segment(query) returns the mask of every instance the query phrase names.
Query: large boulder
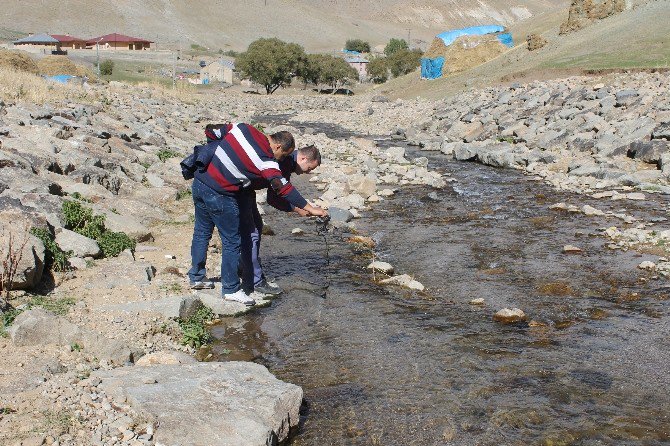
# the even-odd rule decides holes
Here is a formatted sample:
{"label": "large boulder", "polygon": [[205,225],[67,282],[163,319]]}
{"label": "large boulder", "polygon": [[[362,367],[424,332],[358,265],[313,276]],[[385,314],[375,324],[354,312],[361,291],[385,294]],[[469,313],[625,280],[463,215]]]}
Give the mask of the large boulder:
{"label": "large boulder", "polygon": [[129,404],[135,411],[155,418],[160,426],[155,433],[156,444],[203,446],[257,446],[274,445],[287,439],[290,428],[298,425],[303,393],[301,387],[278,380],[264,366],[249,362],[224,362],[169,365],[154,365],[150,367],[125,367],[107,371],[96,371],[90,376],[101,379],[99,387],[117,404]]}
{"label": "large boulder", "polygon": [[35,308],[23,312],[15,319],[8,331],[14,345],[19,346],[39,346],[52,344],[66,346],[76,344],[86,351],[94,354],[97,358],[106,360],[118,365],[132,362],[137,353],[132,350],[119,340],[109,339],[95,332],[80,327],[63,318],[41,308]]}
{"label": "large boulder", "polygon": [[96,258],[102,254],[100,247],[96,241],[72,231],[65,229],[61,229],[61,231],[56,234],[55,240],[58,246],[65,252],[72,251],[73,255],[77,257],[88,257],[88,256]]}
{"label": "large boulder", "polygon": [[647,163],[655,164],[659,164],[662,155],[670,152],[670,142],[663,140],[653,140],[649,141],[636,141],[631,144],[628,152],[628,156]]}

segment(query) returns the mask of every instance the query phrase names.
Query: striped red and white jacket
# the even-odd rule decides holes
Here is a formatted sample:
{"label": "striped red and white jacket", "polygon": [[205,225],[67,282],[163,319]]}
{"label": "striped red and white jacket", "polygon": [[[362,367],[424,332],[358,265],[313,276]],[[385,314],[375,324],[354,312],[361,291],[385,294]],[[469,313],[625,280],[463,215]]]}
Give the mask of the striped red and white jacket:
{"label": "striped red and white jacket", "polygon": [[225,128],[220,130],[220,139],[215,139],[207,143],[207,148],[214,151],[213,158],[205,171],[196,171],[195,178],[219,193],[226,194],[235,193],[245,189],[259,189],[271,187],[278,195],[284,198],[296,207],[304,208],[308,203],[289,181],[283,177],[277,161],[274,157],[268,138],[254,127],[248,124],[230,124]]}

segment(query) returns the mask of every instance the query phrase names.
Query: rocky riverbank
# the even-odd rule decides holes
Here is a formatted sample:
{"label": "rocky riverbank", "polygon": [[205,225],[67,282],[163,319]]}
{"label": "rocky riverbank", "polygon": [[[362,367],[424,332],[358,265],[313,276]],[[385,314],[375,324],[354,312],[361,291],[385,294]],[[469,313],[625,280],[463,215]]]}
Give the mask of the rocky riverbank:
{"label": "rocky riverbank", "polygon": [[[109,445],[172,444],[263,444],[286,439],[290,428],[298,424],[301,389],[275,379],[261,365],[193,363],[194,347],[181,344],[182,331],[176,319],[186,319],[206,307],[218,316],[235,315],[247,309],[220,301],[218,292],[190,294],[184,274],[188,268],[192,209],[188,183],[182,179],[178,163],[202,138],[205,123],[227,121],[255,122],[265,115],[285,115],[287,123],[279,127],[295,131],[298,145],[317,144],[324,156],[324,164],[309,178],[308,199],[330,208],[334,224],[354,231],[357,217],[407,184],[443,188],[454,180],[428,168],[428,158],[407,159],[404,146],[406,142],[428,151],[441,151],[457,161],[476,161],[493,166],[520,169],[557,188],[617,203],[617,210],[549,202],[558,211],[610,217],[614,226],[601,231],[615,250],[646,245],[663,246],[670,235],[630,210],[646,206],[649,194],[668,194],[670,103],[667,74],[638,74],[599,78],[577,78],[473,91],[442,101],[389,101],[383,97],[342,98],[314,96],[188,95],[144,87],[129,87],[117,84],[72,91],[47,106],[17,101],[0,104],[0,206],[4,246],[19,241],[21,255],[9,304],[20,312],[0,341],[0,390],[0,439],[7,444],[88,444]],[[69,229],[63,206],[67,200],[102,217],[107,231],[126,234],[138,245],[115,256],[104,256],[110,246]],[[377,264],[369,272],[388,271],[388,283],[421,290],[423,285],[401,271]],[[52,273],[44,267],[55,247],[70,255],[63,272]],[[313,123],[338,125],[355,136],[338,139],[318,131]],[[225,395],[235,395],[225,417],[209,418]],[[204,422],[191,430],[175,430],[174,420],[184,420],[187,414]],[[666,260],[644,265],[665,274]],[[212,243],[210,265],[218,264],[217,242]],[[194,377],[188,399],[178,390]],[[29,233],[30,227],[43,230],[41,239]],[[263,412],[239,410],[243,406],[265,408]],[[295,237],[287,227],[279,237]],[[662,198],[648,205],[666,207]],[[381,146],[374,138],[387,139]]]}
{"label": "rocky riverbank", "polygon": [[[251,121],[260,112],[330,108],[331,98],[258,98],[246,96],[194,97],[148,88],[132,88],[116,84],[91,87],[46,105],[4,101],[0,107],[0,204],[5,251],[20,247],[4,338],[0,338],[0,348],[7,353],[0,360],[2,399],[0,403],[0,437],[5,444],[94,444],[105,445],[176,444],[263,444],[286,440],[290,429],[298,424],[302,392],[298,387],[274,379],[263,367],[250,363],[209,364],[193,362],[194,347],[184,344],[178,320],[185,320],[205,307],[218,317],[241,314],[248,309],[219,299],[219,291],[190,294],[184,274],[188,268],[192,209],[188,183],[182,179],[178,163],[202,138],[206,122]],[[343,144],[321,133],[296,136],[299,145],[316,143],[324,155],[324,167],[312,176],[314,201],[330,207],[336,225],[355,227],[351,220],[403,184],[445,185],[441,176],[427,169],[425,160],[407,161],[402,148],[381,150],[372,141],[353,138]],[[77,203],[76,212],[104,217],[104,229],[112,233],[124,233],[137,243],[135,249],[107,256],[103,239],[85,236],[71,226],[67,202]],[[217,265],[218,243],[212,243],[210,264]],[[175,423],[188,415],[194,417],[189,429]],[[188,382],[193,388],[184,402],[183,387]],[[62,271],[51,271],[59,260]]]}

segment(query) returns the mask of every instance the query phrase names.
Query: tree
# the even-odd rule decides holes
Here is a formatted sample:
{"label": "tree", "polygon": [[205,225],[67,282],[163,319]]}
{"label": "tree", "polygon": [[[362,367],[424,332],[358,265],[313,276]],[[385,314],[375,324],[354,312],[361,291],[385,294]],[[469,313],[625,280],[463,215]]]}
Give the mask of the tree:
{"label": "tree", "polygon": [[342,86],[348,82],[354,80],[358,80],[359,76],[358,71],[347,63],[344,59],[328,55],[323,58],[322,62],[323,66],[322,70],[322,81],[330,86],[334,93]]}
{"label": "tree", "polygon": [[290,84],[293,77],[297,75],[300,68],[305,64],[306,56],[303,48],[297,44],[284,42],[276,38],[261,38],[251,43],[246,52],[240,54],[236,60],[236,67],[241,72],[242,76],[265,87],[267,94],[272,94],[279,88]]}
{"label": "tree", "polygon": [[353,51],[368,53],[370,52],[370,44],[367,42],[360,39],[350,39],[346,41],[345,48],[346,50]]}
{"label": "tree", "polygon": [[100,74],[103,75],[112,75],[114,67],[114,63],[112,60],[106,59],[107,60],[103,60],[100,64]]}
{"label": "tree", "polygon": [[367,69],[368,75],[371,81],[378,84],[385,83],[388,79],[388,67],[386,59],[382,57],[377,57],[370,60]]}
{"label": "tree", "polygon": [[386,56],[390,56],[400,50],[408,50],[409,47],[406,41],[402,39],[391,38],[389,42],[384,49],[384,53]]}
{"label": "tree", "polygon": [[313,84],[318,87],[319,84],[323,82],[323,78],[324,58],[328,56],[320,54],[309,54],[301,65],[298,70],[298,76],[304,83],[305,87],[309,84]]}
{"label": "tree", "polygon": [[396,77],[410,73],[420,65],[420,60],[423,53],[419,50],[399,50],[389,57],[387,59],[388,66],[393,76]]}

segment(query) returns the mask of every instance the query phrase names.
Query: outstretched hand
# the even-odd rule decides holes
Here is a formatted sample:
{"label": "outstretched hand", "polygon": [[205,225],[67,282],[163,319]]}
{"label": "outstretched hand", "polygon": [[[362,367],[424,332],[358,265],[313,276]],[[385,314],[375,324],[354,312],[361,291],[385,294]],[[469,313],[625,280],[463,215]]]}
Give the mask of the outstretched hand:
{"label": "outstretched hand", "polygon": [[328,212],[320,207],[316,206],[308,205],[303,209],[311,216],[324,217],[328,216]]}

